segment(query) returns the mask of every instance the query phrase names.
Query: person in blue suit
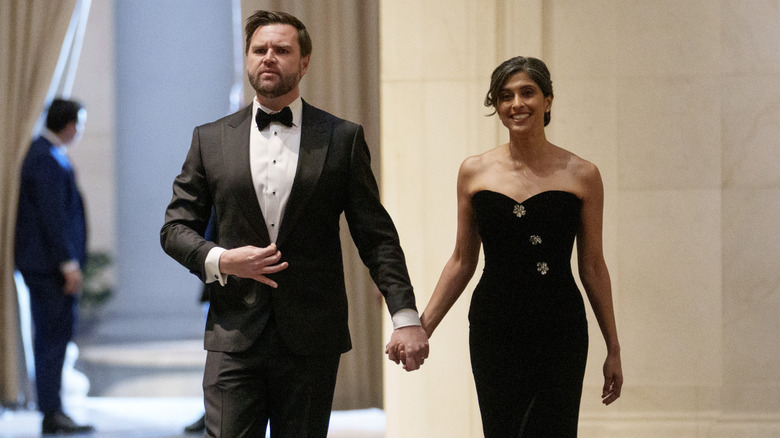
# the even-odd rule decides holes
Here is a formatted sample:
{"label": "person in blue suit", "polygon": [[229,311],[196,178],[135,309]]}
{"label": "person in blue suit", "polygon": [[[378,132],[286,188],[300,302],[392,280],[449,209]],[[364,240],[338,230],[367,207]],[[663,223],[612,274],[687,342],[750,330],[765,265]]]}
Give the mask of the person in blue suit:
{"label": "person in blue suit", "polygon": [[15,263],[29,289],[31,313],[34,329],[33,342],[38,408],[43,413],[42,430],[43,434],[70,434],[92,432],[93,426],[77,424],[63,412],[61,396],[62,372],[68,343],[72,339],[76,323],[78,297],[82,289],[82,270],[86,261],[86,244],[87,232],[84,205],[66,150],[82,134],[87,112],[80,103],[72,100],[56,99],[50,104],[43,133],[33,141],[22,166],[15,243]]}

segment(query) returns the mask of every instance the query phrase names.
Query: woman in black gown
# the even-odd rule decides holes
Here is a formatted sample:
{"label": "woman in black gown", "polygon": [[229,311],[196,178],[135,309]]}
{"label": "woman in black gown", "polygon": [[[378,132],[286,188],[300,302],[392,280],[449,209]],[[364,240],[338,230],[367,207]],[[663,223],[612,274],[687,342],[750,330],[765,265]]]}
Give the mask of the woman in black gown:
{"label": "woman in black gown", "polygon": [[489,438],[526,437],[575,437],[588,347],[588,334],[584,303],[571,271],[571,252],[576,238],[579,275],[605,340],[608,353],[603,368],[605,380],[602,395],[603,403],[608,405],[620,396],[622,381],[620,351],[613,309],[610,281],[602,250],[603,185],[597,166],[547,141],[544,128],[549,123],[553,92],[549,71],[541,60],[515,56],[495,69],[484,105],[493,108],[509,132],[509,142],[477,156],[467,158],[460,167],[457,186],[458,221],[456,245],[421,319],[429,337],[461,294],[475,272],[482,244],[485,258],[483,274],[473,294],[469,312],[471,360],[485,436]]}

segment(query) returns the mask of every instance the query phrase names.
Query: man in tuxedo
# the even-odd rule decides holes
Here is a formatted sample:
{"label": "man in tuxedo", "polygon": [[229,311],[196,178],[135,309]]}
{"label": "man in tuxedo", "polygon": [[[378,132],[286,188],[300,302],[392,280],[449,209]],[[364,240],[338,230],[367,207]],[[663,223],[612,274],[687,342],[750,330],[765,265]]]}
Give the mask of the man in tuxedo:
{"label": "man in tuxedo", "polygon": [[[210,305],[204,342],[208,351],[203,383],[208,436],[262,437],[269,420],[273,436],[326,438],[340,354],[351,349],[338,221],[343,211],[361,258],[385,299],[395,327],[387,350],[402,353],[405,369],[416,370],[428,355],[428,339],[420,326],[412,289],[396,229],[380,202],[362,127],[309,105],[299,95],[299,82],[308,69],[312,44],[305,26],[294,16],[280,12],[257,11],[246,22],[246,49],[248,77],[257,95],[251,105],[222,119],[195,128],[191,145],[180,174],[174,179],[172,199],[167,209],[160,238],[164,251],[210,285]],[[213,207],[218,241],[207,240],[203,236]]]}
{"label": "man in tuxedo", "polygon": [[62,373],[67,347],[75,329],[78,297],[82,288],[82,269],[86,261],[86,222],[82,197],[78,189],[74,173],[66,154],[66,148],[81,136],[87,113],[79,103],[71,100],[55,99],[48,108],[44,132],[33,141],[22,165],[15,240],[15,262],[29,290],[31,313],[34,330],[33,347],[38,408],[43,414],[42,430],[44,434],[56,433],[69,434],[91,432],[93,427],[77,424],[63,412],[61,399]]}

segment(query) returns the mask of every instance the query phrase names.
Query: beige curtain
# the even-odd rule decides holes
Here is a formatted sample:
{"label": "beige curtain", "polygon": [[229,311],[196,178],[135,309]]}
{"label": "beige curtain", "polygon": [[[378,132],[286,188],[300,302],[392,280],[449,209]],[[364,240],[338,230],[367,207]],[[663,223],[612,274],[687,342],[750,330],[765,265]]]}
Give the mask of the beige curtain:
{"label": "beige curtain", "polygon": [[[283,11],[293,14],[304,22],[313,40],[313,51],[309,69],[301,84],[302,97],[308,102],[338,116],[363,125],[371,153],[374,172],[379,178],[379,59],[378,0],[331,0],[314,2],[309,0],[242,0],[242,19],[259,9]],[[354,349],[342,357],[334,403],[334,410],[382,407],[382,363],[385,340],[382,339],[382,312],[386,312],[383,301],[361,261],[349,235],[345,222],[342,217],[342,239],[344,250],[344,260],[350,309],[349,321]],[[245,78],[245,101],[250,103],[254,92]]]}
{"label": "beige curtain", "polygon": [[70,25],[74,10],[79,0],[3,0],[0,4],[0,91],[3,103],[0,107],[0,147],[2,159],[0,163],[0,237],[3,241],[0,246],[0,400],[3,405],[14,405],[26,402],[22,393],[26,383],[26,374],[20,355],[20,336],[17,298],[13,274],[14,266],[13,247],[18,190],[18,169],[30,143],[34,125],[51,94],[57,92],[59,88],[49,89],[57,69],[65,72],[67,61],[59,62],[63,42],[76,33],[76,27]]}

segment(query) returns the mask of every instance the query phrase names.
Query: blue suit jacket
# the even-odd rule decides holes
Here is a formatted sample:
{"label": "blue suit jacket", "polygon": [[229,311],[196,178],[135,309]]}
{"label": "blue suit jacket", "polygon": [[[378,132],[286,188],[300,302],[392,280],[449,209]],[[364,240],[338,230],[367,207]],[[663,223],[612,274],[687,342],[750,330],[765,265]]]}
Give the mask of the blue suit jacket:
{"label": "blue suit jacket", "polygon": [[38,275],[55,275],[60,272],[60,265],[69,260],[77,260],[83,267],[86,261],[86,222],[82,197],[77,186],[74,173],[66,157],[62,155],[50,141],[43,137],[38,137],[31,145],[22,166],[15,243],[15,266],[23,273]]}

